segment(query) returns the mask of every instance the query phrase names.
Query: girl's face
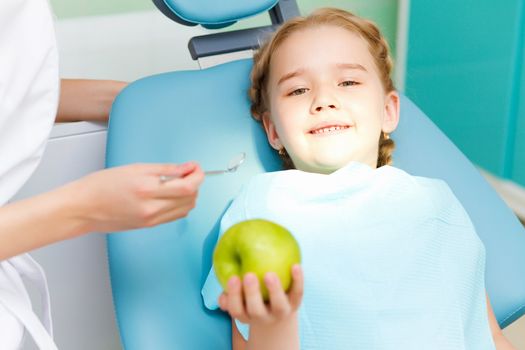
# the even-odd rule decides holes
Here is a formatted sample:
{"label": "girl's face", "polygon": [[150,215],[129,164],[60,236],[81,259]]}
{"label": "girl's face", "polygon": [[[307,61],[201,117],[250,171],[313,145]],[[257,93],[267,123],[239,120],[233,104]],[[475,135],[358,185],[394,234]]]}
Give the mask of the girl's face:
{"label": "girl's face", "polygon": [[399,98],[395,92],[385,93],[372,57],[364,39],[349,30],[330,25],[305,29],[291,34],[272,54],[268,84],[269,109],[263,116],[263,122],[270,144],[276,149],[285,148],[297,169],[311,172],[330,173],[354,160],[376,168],[378,155],[378,144],[381,131],[391,133],[397,125],[399,110]]}

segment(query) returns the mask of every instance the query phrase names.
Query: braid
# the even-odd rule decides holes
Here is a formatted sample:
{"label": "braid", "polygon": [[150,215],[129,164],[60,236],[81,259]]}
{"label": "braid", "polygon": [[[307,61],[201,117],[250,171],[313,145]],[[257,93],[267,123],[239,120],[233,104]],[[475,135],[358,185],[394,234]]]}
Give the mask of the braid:
{"label": "braid", "polygon": [[259,51],[254,54],[254,62],[251,74],[251,85],[249,89],[249,96],[251,103],[250,110],[253,118],[261,123],[262,119],[262,115],[266,109],[267,103],[265,96],[264,98],[266,81],[267,81],[268,69],[262,68],[270,64],[265,62],[269,60],[269,50],[264,50],[264,45]]}
{"label": "braid", "polygon": [[377,164],[377,168],[382,167],[380,166],[388,165],[392,164],[392,155],[395,148],[395,144],[393,140],[389,138],[389,136],[382,132],[381,133],[379,143],[379,147]]}

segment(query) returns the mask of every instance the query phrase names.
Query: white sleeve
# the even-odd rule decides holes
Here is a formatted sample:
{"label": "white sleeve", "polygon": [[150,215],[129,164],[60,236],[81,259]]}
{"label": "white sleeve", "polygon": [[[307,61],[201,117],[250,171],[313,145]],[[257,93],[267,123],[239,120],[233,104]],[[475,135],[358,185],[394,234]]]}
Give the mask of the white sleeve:
{"label": "white sleeve", "polygon": [[58,56],[52,17],[47,0],[0,0],[0,7],[0,160],[0,205],[4,204],[27,180],[38,164],[56,116],[59,90]]}

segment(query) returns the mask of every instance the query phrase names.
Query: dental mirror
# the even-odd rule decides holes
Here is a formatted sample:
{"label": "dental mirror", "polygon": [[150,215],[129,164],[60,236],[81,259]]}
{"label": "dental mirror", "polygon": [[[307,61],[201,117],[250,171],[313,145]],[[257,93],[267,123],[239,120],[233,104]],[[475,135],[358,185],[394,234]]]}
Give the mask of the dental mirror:
{"label": "dental mirror", "polygon": [[222,170],[218,170],[204,171],[205,175],[214,175],[218,174],[235,172],[245,160],[246,155],[245,152],[241,152],[230,159],[229,163],[227,168]]}
{"label": "dental mirror", "polygon": [[[230,159],[230,160],[226,169],[204,171],[205,176],[212,175],[216,175],[226,173],[231,173],[236,172],[239,167],[244,163],[246,156],[246,152],[241,152]],[[160,182],[163,183],[179,177],[180,176],[160,175]]]}

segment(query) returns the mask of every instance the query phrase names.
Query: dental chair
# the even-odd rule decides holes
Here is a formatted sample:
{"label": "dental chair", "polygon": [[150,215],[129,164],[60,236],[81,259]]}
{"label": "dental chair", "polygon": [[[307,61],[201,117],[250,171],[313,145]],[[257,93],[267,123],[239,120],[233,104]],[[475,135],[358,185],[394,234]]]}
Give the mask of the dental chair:
{"label": "dental chair", "polygon": [[[168,162],[179,163],[194,159],[206,170],[225,168],[231,157],[241,152],[246,152],[246,162],[234,173],[207,177],[200,190],[197,206],[186,218],[156,227],[107,236],[111,282],[121,340],[125,349],[231,349],[229,318],[220,311],[212,312],[203,307],[200,291],[211,265],[212,252],[218,235],[219,223],[222,214],[243,184],[256,173],[279,170],[281,163],[274,150],[269,147],[262,127],[251,118],[247,93],[251,60],[244,59],[202,70],[170,72],[141,79],[129,85],[116,99],[110,117],[107,146],[107,168],[137,162]],[[444,179],[466,208],[487,250],[486,277],[487,290],[500,326],[505,327],[525,313],[525,231],[514,215],[466,158],[429,119],[408,98],[401,96],[401,122],[393,137],[397,143],[394,164],[412,174]],[[209,1],[203,6],[196,1],[153,0],[162,12],[179,23],[190,25],[202,24],[209,28],[221,27],[261,11],[270,10],[271,26],[193,38],[188,45],[194,59],[210,55],[256,47],[261,34],[272,30],[283,21],[298,14],[296,1]]]}

